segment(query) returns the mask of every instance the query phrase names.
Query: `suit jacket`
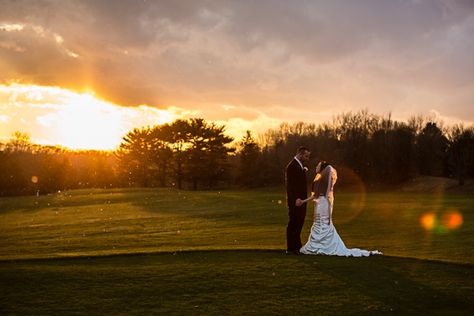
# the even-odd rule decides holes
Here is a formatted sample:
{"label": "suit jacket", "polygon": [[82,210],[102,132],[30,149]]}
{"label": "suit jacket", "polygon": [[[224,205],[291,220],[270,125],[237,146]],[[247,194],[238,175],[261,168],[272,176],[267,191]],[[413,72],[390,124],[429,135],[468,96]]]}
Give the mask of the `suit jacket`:
{"label": "suit jacket", "polygon": [[295,207],[295,203],[297,198],[303,199],[307,199],[307,187],[306,174],[296,159],[294,159],[286,166],[285,173],[285,179],[287,195],[287,202],[289,207]]}

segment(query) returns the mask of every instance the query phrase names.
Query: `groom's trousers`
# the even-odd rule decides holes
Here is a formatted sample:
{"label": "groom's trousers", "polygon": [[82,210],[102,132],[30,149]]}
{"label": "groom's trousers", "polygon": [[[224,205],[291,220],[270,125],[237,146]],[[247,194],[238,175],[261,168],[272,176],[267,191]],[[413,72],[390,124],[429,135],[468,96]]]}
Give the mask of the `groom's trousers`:
{"label": "groom's trousers", "polygon": [[302,246],[301,239],[300,237],[302,228],[305,220],[306,214],[306,203],[299,207],[295,206],[289,206],[289,220],[286,233],[287,233],[287,250],[292,252],[295,251],[299,251]]}

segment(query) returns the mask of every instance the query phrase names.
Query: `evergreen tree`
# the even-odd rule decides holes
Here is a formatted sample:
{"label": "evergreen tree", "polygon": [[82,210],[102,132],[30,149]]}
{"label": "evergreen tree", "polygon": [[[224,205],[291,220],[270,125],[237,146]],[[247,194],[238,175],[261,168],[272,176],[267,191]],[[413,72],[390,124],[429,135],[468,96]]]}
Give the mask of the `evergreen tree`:
{"label": "evergreen tree", "polygon": [[123,137],[123,141],[120,145],[116,153],[116,155],[119,160],[122,171],[126,176],[129,185],[140,185],[146,187],[150,186],[152,179],[153,181],[152,167],[153,145],[150,139],[151,130],[148,126],[147,128],[138,129],[136,128]]}
{"label": "evergreen tree", "polygon": [[251,131],[247,130],[245,135],[239,144],[240,148],[239,155],[240,158],[239,173],[238,179],[241,184],[247,187],[254,187],[258,185],[261,177],[259,173],[260,167],[259,165],[260,161],[260,150],[251,133]]}

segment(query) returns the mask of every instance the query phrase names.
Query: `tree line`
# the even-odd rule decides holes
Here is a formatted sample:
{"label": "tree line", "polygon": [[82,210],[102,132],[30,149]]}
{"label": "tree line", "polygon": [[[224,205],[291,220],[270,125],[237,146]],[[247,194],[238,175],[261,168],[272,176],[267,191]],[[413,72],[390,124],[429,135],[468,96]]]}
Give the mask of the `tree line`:
{"label": "tree line", "polygon": [[[261,136],[262,147],[257,151],[265,165],[274,170],[260,170],[260,177],[247,179],[257,186],[267,183],[281,183],[284,179],[280,171],[284,166],[289,156],[301,144],[305,144],[312,152],[310,165],[314,167],[318,160],[326,160],[338,167],[342,174],[339,180],[342,185],[346,182],[361,181],[368,187],[391,186],[402,183],[418,176],[427,176],[448,177],[457,179],[460,185],[464,185],[466,178],[474,178],[474,126],[466,127],[461,124],[446,126],[441,122],[419,116],[412,117],[406,122],[394,121],[389,114],[385,117],[372,114],[366,111],[344,113],[336,116],[332,122],[315,125],[301,122],[293,124],[283,123],[276,129],[271,129]],[[265,173],[273,178],[267,179]]]}
{"label": "tree line", "polygon": [[0,143],[0,196],[42,194],[66,189],[115,187],[120,185],[115,167],[117,161],[111,152],[90,150],[78,151],[72,151],[56,146],[44,146],[31,143],[28,135],[16,132],[8,143]]}
{"label": "tree line", "polygon": [[468,178],[474,178],[474,126],[466,127],[460,124],[445,127],[442,123],[420,117],[412,117],[406,122],[395,121],[389,115],[385,117],[372,114],[366,111],[342,113],[329,122],[317,124],[300,122],[291,124],[286,123],[255,137],[250,130],[241,139],[236,141],[225,133],[225,126],[207,122],[202,118],[180,119],[171,123],[149,127],[137,128],[127,133],[116,151],[70,151],[59,147],[31,144],[28,135],[17,132],[10,141],[0,144],[0,195],[41,194],[60,190],[82,188],[137,187],[174,187],[180,189],[219,189],[233,186],[256,187],[282,185],[284,181],[284,167],[302,144],[312,151],[308,180],[314,176],[314,167],[318,160],[327,160],[338,168],[341,184],[351,185],[358,181],[367,186],[396,185],[420,175],[439,176],[456,178],[462,186]]}

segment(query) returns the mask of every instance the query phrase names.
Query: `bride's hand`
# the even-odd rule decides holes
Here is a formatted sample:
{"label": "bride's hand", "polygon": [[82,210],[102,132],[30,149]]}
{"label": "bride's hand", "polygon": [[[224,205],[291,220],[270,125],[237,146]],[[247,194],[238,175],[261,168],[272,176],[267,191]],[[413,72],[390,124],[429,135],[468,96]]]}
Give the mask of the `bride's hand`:
{"label": "bride's hand", "polygon": [[312,192],[311,199],[312,202],[316,203],[318,198],[314,192]]}

